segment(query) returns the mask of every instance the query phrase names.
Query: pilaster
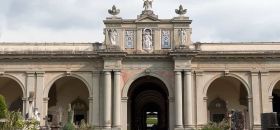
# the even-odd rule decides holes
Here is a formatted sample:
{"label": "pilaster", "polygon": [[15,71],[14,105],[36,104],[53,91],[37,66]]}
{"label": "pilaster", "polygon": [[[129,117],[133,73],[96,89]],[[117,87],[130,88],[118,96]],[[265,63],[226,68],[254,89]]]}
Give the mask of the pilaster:
{"label": "pilaster", "polygon": [[259,72],[253,71],[251,73],[251,87],[253,98],[253,113],[254,117],[253,122],[254,124],[253,128],[254,130],[256,126],[257,127],[261,126],[261,110],[262,106],[261,101],[262,101],[261,96],[260,89],[261,91],[259,77]]}
{"label": "pilaster", "polygon": [[36,96],[35,99],[36,97],[35,101],[36,99],[35,104],[36,102],[35,107],[36,109],[37,107],[40,114],[40,118],[41,120],[40,122],[42,126],[44,122],[45,123],[43,119],[42,118],[46,116],[43,111],[43,98],[42,94],[43,96],[44,84],[44,72],[36,72],[36,89],[35,87],[36,92]]}
{"label": "pilaster", "polygon": [[27,98],[26,109],[26,113],[28,116],[28,118],[32,118],[33,116],[34,105],[36,93],[35,92],[35,72],[26,72],[26,94]]}

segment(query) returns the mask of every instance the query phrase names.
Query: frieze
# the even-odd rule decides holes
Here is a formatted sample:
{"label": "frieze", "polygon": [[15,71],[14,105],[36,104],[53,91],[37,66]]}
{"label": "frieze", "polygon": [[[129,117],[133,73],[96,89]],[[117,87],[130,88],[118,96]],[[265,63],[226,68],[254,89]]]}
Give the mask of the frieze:
{"label": "frieze", "polygon": [[184,27],[189,27],[189,24],[174,24],[174,27],[181,27],[179,28]]}
{"label": "frieze", "polygon": [[106,24],[106,27],[121,27],[121,24]]}
{"label": "frieze", "polygon": [[146,27],[151,28],[158,28],[158,24],[138,24],[137,27],[140,28],[148,28]]}

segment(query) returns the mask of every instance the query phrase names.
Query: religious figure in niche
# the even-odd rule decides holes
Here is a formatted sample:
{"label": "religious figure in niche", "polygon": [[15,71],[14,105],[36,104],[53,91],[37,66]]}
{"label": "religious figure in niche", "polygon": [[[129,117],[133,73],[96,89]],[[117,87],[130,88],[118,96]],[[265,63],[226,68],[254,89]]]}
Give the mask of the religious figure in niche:
{"label": "religious figure in niche", "polygon": [[144,29],[143,36],[143,48],[146,50],[151,50],[153,46],[152,43],[152,31],[149,29]]}
{"label": "religious figure in niche", "polygon": [[109,29],[109,37],[112,45],[117,45],[118,34],[116,30],[115,29],[111,29],[110,31]]}
{"label": "religious figure in niche", "polygon": [[185,45],[187,40],[186,38],[187,38],[186,34],[186,30],[184,29],[180,29],[179,32],[179,45]]}
{"label": "religious figure in niche", "polygon": [[152,8],[152,4],[153,0],[144,0],[144,2],[143,6],[145,10],[151,10]]}

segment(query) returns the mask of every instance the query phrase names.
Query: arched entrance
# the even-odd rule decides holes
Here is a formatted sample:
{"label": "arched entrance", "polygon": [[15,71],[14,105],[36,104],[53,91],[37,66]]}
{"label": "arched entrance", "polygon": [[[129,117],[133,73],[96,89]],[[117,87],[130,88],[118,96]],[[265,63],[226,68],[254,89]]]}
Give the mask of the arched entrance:
{"label": "arched entrance", "polygon": [[274,87],[272,94],[273,98],[273,105],[272,103],[273,107],[273,112],[277,112],[278,125],[280,122],[280,81],[278,81]]}
{"label": "arched entrance", "polygon": [[158,130],[167,130],[168,128],[168,91],[165,85],[162,81],[155,77],[150,76],[146,76],[144,77],[138,78],[138,79],[134,81],[130,87],[128,94],[129,101],[128,105],[129,111],[128,117],[131,128],[129,129],[134,130],[151,130],[154,126]]}
{"label": "arched entrance", "polygon": [[228,76],[224,76],[214,80],[210,85],[207,92],[207,96],[208,100],[207,99],[208,107],[208,120],[214,122],[220,122],[225,118],[226,118],[228,113],[232,111],[237,111],[242,114],[243,118],[243,124],[246,129],[248,129],[250,124],[249,121],[248,97],[248,93],[246,88],[243,83],[239,80],[233,77]]}
{"label": "arched entrance", "polygon": [[66,123],[67,119],[67,109],[69,105],[70,104],[72,105],[71,106],[74,111],[74,123],[78,125],[83,120],[87,121],[89,116],[88,113],[89,107],[88,109],[89,104],[88,100],[89,96],[89,92],[87,88],[87,87],[83,81],[77,78],[69,76],[65,77],[63,77],[55,81],[52,85],[49,91],[48,95],[49,99],[48,104],[48,113],[49,121],[52,122],[55,120],[62,123],[62,124]]}
{"label": "arched entrance", "polygon": [[23,95],[23,91],[20,85],[14,80],[10,78],[6,77],[0,77],[0,95],[2,95],[4,96],[8,107],[10,111],[18,111],[22,112],[23,107],[23,103],[22,99]]}

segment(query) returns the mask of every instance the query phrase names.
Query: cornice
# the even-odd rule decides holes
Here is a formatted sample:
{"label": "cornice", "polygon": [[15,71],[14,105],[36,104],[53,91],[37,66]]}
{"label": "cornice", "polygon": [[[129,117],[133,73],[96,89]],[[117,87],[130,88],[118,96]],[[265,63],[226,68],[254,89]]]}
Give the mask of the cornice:
{"label": "cornice", "polygon": [[280,51],[266,51],[246,52],[237,51],[227,52],[219,51],[211,52],[201,51],[195,58],[194,60],[200,61],[203,60],[255,60],[271,60],[280,59]]}

